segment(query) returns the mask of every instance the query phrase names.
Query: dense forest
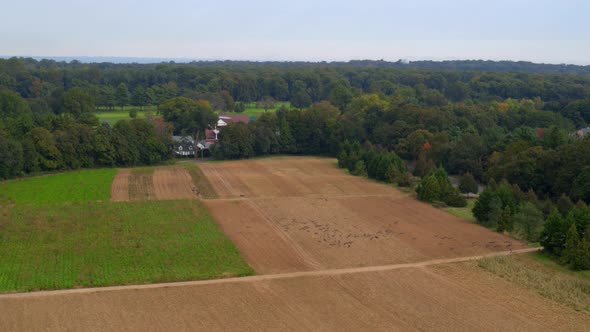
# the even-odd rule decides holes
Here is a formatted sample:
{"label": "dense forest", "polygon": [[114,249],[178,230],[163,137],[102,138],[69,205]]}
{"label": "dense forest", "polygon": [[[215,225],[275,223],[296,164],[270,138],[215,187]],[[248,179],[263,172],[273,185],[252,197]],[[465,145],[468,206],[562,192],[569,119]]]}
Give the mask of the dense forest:
{"label": "dense forest", "polygon": [[[217,111],[240,111],[243,102],[281,101],[290,102],[291,107],[264,114],[249,124],[236,124],[224,129],[212,152],[217,158],[244,158],[269,154],[308,154],[337,156],[340,164],[352,173],[407,186],[419,177],[418,197],[429,202],[460,206],[466,203],[447,179],[446,173],[462,177],[461,189],[477,187],[477,183],[489,184],[474,209],[478,222],[501,231],[512,231],[528,241],[546,243],[552,253],[578,268],[590,268],[588,214],[584,202],[590,202],[590,140],[577,135],[577,130],[590,124],[590,67],[483,61],[412,62],[352,61],[347,63],[211,62],[143,64],[82,63],[12,58],[0,60],[0,178],[9,178],[29,173],[85,167],[152,164],[170,159],[170,135],[174,132],[201,137]],[[127,105],[144,106],[157,104],[164,121],[150,118],[119,122],[112,126],[100,123],[93,113],[98,108],[113,109]],[[542,228],[547,218],[554,227],[551,234]],[[579,259],[572,259],[571,250],[587,254]],[[559,207],[560,218],[551,210]]]}

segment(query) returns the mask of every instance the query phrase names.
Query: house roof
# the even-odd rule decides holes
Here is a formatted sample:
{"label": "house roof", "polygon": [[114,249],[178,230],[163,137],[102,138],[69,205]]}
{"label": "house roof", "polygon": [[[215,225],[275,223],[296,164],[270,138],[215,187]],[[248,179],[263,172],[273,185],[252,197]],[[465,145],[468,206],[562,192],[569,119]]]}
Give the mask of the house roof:
{"label": "house roof", "polygon": [[216,135],[215,134],[215,130],[206,129],[205,132],[205,138],[208,139],[215,139]]}
{"label": "house roof", "polygon": [[224,122],[228,124],[233,123],[238,123],[238,122],[246,124],[250,122],[250,118],[248,115],[242,114],[234,114],[230,115],[224,114],[219,114],[219,119],[224,121]]}
{"label": "house roof", "polygon": [[191,143],[194,143],[194,141],[192,137],[190,136],[172,136],[173,141],[178,142],[185,142],[187,141]]}

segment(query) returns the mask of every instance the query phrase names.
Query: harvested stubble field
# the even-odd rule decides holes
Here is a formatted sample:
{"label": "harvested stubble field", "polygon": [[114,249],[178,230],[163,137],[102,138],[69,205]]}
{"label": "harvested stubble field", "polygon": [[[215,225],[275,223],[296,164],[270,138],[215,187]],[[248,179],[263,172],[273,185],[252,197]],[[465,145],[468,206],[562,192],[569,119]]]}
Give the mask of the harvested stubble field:
{"label": "harvested stubble field", "polygon": [[[347,175],[333,166],[333,159],[307,158],[279,158],[200,164],[219,198],[205,200],[206,206],[249,263],[260,275],[256,276],[174,284],[8,295],[0,296],[0,330],[223,330],[474,331],[583,331],[590,327],[590,315],[573,309],[571,304],[549,298],[532,287],[484,268],[476,262],[464,261],[472,256],[523,248],[525,245],[421,203],[392,187]],[[198,172],[190,172],[194,183],[205,182]]]}
{"label": "harvested stubble field", "polygon": [[211,212],[257,272],[268,273],[404,263],[440,258],[478,255],[496,251],[524,248],[525,244],[475,225],[418,201],[390,186],[347,175],[333,166],[333,160],[317,158],[273,158],[247,161],[202,164],[203,171],[222,199],[205,201]]}
{"label": "harvested stubble field", "polygon": [[113,201],[162,200],[187,199],[195,199],[198,195],[197,188],[193,183],[193,177],[192,172],[189,168],[177,167],[152,167],[148,168],[120,169],[114,179],[111,189],[111,197]]}
{"label": "harvested stubble field", "polygon": [[340,331],[585,331],[590,325],[590,316],[553,302],[530,291],[519,287],[468,262],[456,264],[375,272],[281,278],[266,280],[256,277],[243,281],[214,280],[206,283],[141,289],[119,289],[99,291],[0,297],[0,310],[3,314],[0,323],[1,330],[27,331],[36,330],[142,330],[167,331],[171,330],[202,331],[232,330],[249,331],[271,330]]}

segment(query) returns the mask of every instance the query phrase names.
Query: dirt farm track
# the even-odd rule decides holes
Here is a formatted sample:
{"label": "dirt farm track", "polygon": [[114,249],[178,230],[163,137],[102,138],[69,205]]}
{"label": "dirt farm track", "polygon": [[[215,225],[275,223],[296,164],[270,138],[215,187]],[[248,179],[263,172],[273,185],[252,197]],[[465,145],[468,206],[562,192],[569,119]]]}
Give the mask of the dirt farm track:
{"label": "dirt farm track", "polygon": [[[470,258],[525,249],[525,245],[502,235],[459,219],[414,199],[392,187],[349,175],[334,167],[335,160],[309,157],[281,157],[241,161],[205,163],[200,166],[220,198],[204,200],[211,213],[258,275],[251,277],[160,285],[0,295],[0,331],[57,330],[61,331],[100,330],[177,331],[220,330],[467,331],[589,331],[590,315],[578,312],[511,283],[478,267]],[[176,169],[156,171],[153,182],[157,199],[190,197],[186,184],[187,174]],[[124,194],[112,199],[127,200],[128,173],[123,172],[112,186]]]}

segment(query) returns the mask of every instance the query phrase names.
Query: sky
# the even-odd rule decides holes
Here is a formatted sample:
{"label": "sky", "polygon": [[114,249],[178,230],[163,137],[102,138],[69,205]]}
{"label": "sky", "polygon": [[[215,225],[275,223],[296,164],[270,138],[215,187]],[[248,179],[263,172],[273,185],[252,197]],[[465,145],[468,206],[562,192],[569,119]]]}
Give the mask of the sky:
{"label": "sky", "polygon": [[390,1],[374,0],[351,1],[315,0],[254,0],[248,1],[228,0],[206,1],[172,0],[165,1],[107,0],[98,1],[78,0],[49,0],[7,1],[0,6],[0,56],[104,56],[178,58],[202,60],[229,60],[345,61],[353,59],[415,60],[422,59],[442,60],[453,59],[520,60],[549,63],[566,63],[590,65],[590,19],[590,0],[488,0],[449,0],[445,1],[425,0]]}

